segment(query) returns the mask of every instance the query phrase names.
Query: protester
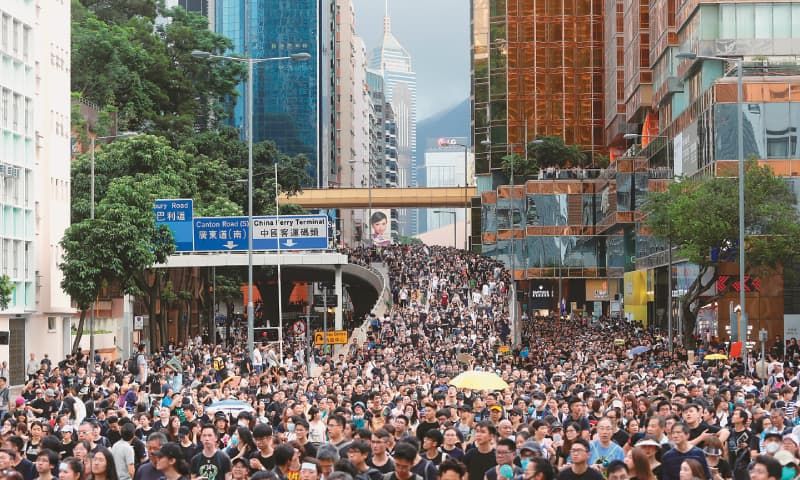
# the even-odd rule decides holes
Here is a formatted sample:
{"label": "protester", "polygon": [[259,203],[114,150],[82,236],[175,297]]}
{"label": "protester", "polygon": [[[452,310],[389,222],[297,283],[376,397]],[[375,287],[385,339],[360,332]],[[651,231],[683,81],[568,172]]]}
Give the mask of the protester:
{"label": "protester", "polygon": [[[283,345],[258,341],[253,352],[245,350],[246,329],[231,320],[221,333],[209,332],[152,349],[138,344],[131,359],[100,359],[90,372],[86,353],[25,365],[30,378],[19,398],[7,397],[10,389],[0,377],[0,417],[4,450],[0,448],[0,471],[18,469],[24,480],[47,479],[47,466],[63,480],[83,480],[84,473],[99,480],[179,480],[191,474],[196,479],[337,480],[505,480],[597,480],[605,474],[608,480],[730,480],[795,480],[798,470],[797,360],[780,356],[800,350],[795,340],[762,364],[771,372],[763,380],[749,375],[756,366],[755,359],[707,362],[701,356],[719,352],[723,344],[712,335],[699,335],[698,360],[692,363],[680,340],[669,353],[664,333],[604,312],[595,318],[564,311],[543,315],[531,310],[521,317],[521,344],[514,345],[508,308],[511,277],[501,263],[480,255],[444,247],[388,246],[375,249],[344,250],[351,262],[377,266],[387,272],[389,296],[361,320],[343,311],[350,342],[340,347],[310,346],[312,376],[305,361],[306,341],[286,330]],[[469,369],[497,373],[510,387],[499,391],[457,388],[449,384],[459,373]],[[240,402],[241,412],[216,409],[219,401]],[[300,314],[304,305],[289,303],[288,310]]]}

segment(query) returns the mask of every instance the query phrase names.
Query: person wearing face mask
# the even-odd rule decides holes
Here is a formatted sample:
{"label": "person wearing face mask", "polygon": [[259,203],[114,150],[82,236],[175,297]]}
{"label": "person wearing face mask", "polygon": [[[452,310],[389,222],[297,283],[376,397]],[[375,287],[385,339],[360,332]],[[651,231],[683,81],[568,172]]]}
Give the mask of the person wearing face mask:
{"label": "person wearing face mask", "polygon": [[547,416],[552,414],[547,406],[546,397],[542,392],[535,392],[533,396],[531,407],[529,410],[529,419],[532,420],[538,419],[542,419]]}
{"label": "person wearing face mask", "polygon": [[365,412],[366,408],[363,402],[358,401],[353,404],[353,412],[352,421],[356,429],[364,428],[366,424]]}
{"label": "person wearing face mask", "polygon": [[771,457],[774,457],[776,453],[780,450],[782,441],[782,434],[778,432],[770,432],[766,434],[763,443],[765,454]]}
{"label": "person wearing face mask", "polygon": [[800,467],[798,467],[798,459],[788,451],[784,450],[779,450],[774,457],[782,466],[782,471],[781,480],[795,480],[800,472]]}
{"label": "person wearing face mask", "polygon": [[556,475],[553,465],[546,459],[539,457],[534,457],[529,459],[520,478],[522,480],[553,480]]}

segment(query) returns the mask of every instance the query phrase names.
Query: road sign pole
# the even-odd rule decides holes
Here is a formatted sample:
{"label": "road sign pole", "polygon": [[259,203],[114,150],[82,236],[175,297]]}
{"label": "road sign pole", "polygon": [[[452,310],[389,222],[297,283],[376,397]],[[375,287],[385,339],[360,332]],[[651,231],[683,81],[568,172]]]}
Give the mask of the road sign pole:
{"label": "road sign pole", "polygon": [[327,353],[327,288],[323,288],[323,306],[324,310],[323,337],[323,352]]}
{"label": "road sign pole", "polygon": [[310,379],[311,375],[311,369],[312,347],[312,343],[313,339],[312,334],[310,327],[310,318],[312,306],[309,304],[306,316],[306,326],[305,337],[307,352],[307,374]]}

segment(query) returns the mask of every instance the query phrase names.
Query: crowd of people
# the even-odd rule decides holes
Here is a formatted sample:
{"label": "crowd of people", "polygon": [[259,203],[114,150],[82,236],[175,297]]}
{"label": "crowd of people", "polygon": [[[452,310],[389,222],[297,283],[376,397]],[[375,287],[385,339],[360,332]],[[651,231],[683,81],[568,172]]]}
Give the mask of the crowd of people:
{"label": "crowd of people", "polygon": [[[397,246],[353,253],[361,261],[381,261],[389,272],[392,302],[386,314],[366,317],[367,340],[330,355],[318,354],[314,376],[292,346],[263,345],[250,354],[240,346],[210,345],[197,337],[149,353],[142,345],[131,360],[98,362],[92,372],[80,355],[31,365],[28,382],[18,398],[9,398],[5,380],[0,378],[0,480],[87,480],[244,480],[602,480],[788,480],[800,477],[796,399],[798,382],[794,365],[776,358],[769,363],[770,377],[762,381],[748,376],[741,364],[722,362],[689,363],[684,350],[667,351],[656,331],[621,320],[592,321],[575,316],[525,316],[522,345],[512,345],[507,296],[509,276],[503,265],[480,255],[443,247]],[[505,390],[458,389],[449,382],[466,369],[495,373],[509,385]]]}

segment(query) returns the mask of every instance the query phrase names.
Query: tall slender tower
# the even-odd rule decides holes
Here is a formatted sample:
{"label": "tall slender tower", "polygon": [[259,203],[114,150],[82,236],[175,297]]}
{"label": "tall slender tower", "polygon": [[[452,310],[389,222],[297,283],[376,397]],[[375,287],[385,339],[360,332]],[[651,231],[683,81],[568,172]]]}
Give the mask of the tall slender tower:
{"label": "tall slender tower", "polygon": [[[384,34],[380,46],[373,51],[369,64],[370,69],[380,72],[384,79],[384,90],[386,101],[392,106],[397,126],[397,145],[398,185],[401,188],[417,186],[416,131],[416,74],[413,69],[411,56],[394,35],[391,30],[391,21],[388,9],[388,0],[386,0],[386,13],[384,19]],[[418,233],[418,224],[415,210],[404,209],[399,211],[400,235],[412,236]]]}

